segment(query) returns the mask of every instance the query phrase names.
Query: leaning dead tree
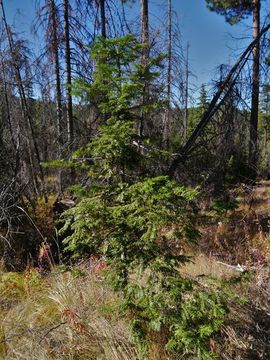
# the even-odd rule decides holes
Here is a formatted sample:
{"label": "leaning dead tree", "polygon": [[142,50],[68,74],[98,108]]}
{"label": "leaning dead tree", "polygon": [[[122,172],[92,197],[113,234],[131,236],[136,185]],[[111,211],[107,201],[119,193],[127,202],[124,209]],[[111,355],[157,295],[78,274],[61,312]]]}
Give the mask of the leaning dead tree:
{"label": "leaning dead tree", "polygon": [[254,48],[258,43],[262,37],[270,28],[270,23],[262,29],[256,38],[252,41],[239,58],[235,65],[231,69],[228,74],[225,78],[221,83],[217,91],[211,101],[208,108],[204,113],[200,121],[188,140],[175,157],[170,166],[168,173],[172,178],[176,171],[179,164],[185,162],[188,156],[192,151],[196,141],[202,133],[205,128],[209,123],[214,115],[220,108],[230,93],[238,78],[241,72],[248,60]]}

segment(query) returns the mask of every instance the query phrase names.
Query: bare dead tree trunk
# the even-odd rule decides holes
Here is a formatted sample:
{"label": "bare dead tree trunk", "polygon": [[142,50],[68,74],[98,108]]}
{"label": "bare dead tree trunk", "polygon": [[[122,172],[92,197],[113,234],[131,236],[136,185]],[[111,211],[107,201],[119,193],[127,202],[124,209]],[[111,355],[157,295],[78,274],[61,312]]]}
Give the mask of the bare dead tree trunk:
{"label": "bare dead tree trunk", "polygon": [[58,52],[59,44],[57,32],[58,26],[55,1],[53,0],[49,0],[50,9],[52,24],[52,29],[51,27],[52,35],[52,42],[51,46],[54,62],[54,70],[56,85],[56,105],[57,117],[56,122],[58,142],[59,151],[58,158],[60,155],[63,143],[62,130],[62,99],[61,88],[60,69],[59,54]]}
{"label": "bare dead tree trunk", "polygon": [[17,136],[16,136],[12,122],[11,109],[9,98],[7,79],[6,81],[5,67],[3,62],[1,59],[2,77],[2,81],[3,87],[5,111],[5,116],[7,120],[9,130],[11,139],[11,142],[14,150],[15,160],[14,166],[12,166],[14,185],[15,186],[18,180],[19,171],[20,167],[21,159],[20,149],[21,139],[21,135],[20,120],[18,123],[18,127]]}
{"label": "bare dead tree trunk", "polygon": [[[148,61],[149,55],[149,25],[148,4],[148,0],[140,0],[141,8],[141,42],[146,45],[145,46],[143,50],[142,61],[143,66],[146,66]],[[139,129],[138,134],[141,138],[143,136],[144,130],[145,115],[142,111],[141,116],[141,118],[139,124]],[[146,79],[144,86],[143,104],[144,104],[148,101],[149,95],[149,88],[147,80]]]}
{"label": "bare dead tree trunk", "polygon": [[[12,64],[14,68],[15,76],[20,98],[21,102],[23,117],[27,122],[28,128],[30,132],[29,136],[33,145],[34,150],[38,166],[41,183],[41,189],[47,202],[47,197],[43,187],[44,187],[44,174],[43,169],[41,165],[41,160],[38,146],[37,141],[34,130],[33,123],[25,93],[25,91],[22,80],[20,69],[17,63],[15,50],[13,38],[8,25],[5,13],[4,5],[3,4],[3,0],[0,0],[0,4],[2,15],[3,22],[7,37],[10,51],[12,59]],[[37,177],[33,170],[33,181],[34,185],[38,193],[38,188],[39,188],[38,184]],[[32,163],[32,152],[29,144],[29,154],[30,160]]]}
{"label": "bare dead tree trunk", "polygon": [[187,136],[188,118],[188,105],[189,87],[189,47],[190,47],[189,43],[187,43],[186,50],[186,55],[185,74],[185,85],[184,110],[184,142],[186,142]]}
{"label": "bare dead tree trunk", "polygon": [[[252,177],[256,177],[256,172],[258,153],[257,145],[258,135],[258,123],[259,101],[259,94],[260,72],[260,42],[257,42],[253,49],[253,59],[252,82],[252,96],[251,103],[250,126],[250,130],[249,153],[249,166],[252,173]],[[253,0],[253,39],[257,38],[260,32],[260,0]]]}
{"label": "bare dead tree trunk", "polygon": [[[15,152],[18,146],[14,132],[11,120],[11,114],[9,100],[7,87],[7,83],[5,73],[5,68],[3,63],[1,60],[2,74],[2,81],[3,85],[4,99],[6,110],[6,116],[10,133],[12,145],[13,145],[14,150]],[[19,135],[20,137],[20,132],[22,131],[19,131]]]}
{"label": "bare dead tree trunk", "polygon": [[144,58],[145,62],[148,58],[149,54],[149,19],[148,4],[148,0],[141,0],[141,41],[146,45],[144,49]]}
{"label": "bare dead tree trunk", "polygon": [[71,90],[71,63],[70,40],[69,17],[69,2],[68,0],[64,0],[64,12],[65,34],[65,51],[66,73],[66,96],[67,118],[67,137],[69,146],[72,148],[74,137],[73,111],[73,106]]}
{"label": "bare dead tree trunk", "polygon": [[172,59],[172,1],[170,0],[168,0],[168,61],[167,80],[167,99],[169,103],[171,100],[171,83]]}
{"label": "bare dead tree trunk", "polygon": [[168,12],[167,16],[168,16],[167,22],[168,40],[167,38],[168,44],[167,48],[168,56],[167,81],[166,87],[167,97],[167,108],[165,112],[164,120],[163,133],[163,137],[165,145],[165,147],[168,147],[169,138],[170,113],[171,115],[171,94],[172,64],[172,0],[168,0],[167,2],[168,8]]}
{"label": "bare dead tree trunk", "polygon": [[100,0],[100,11],[101,27],[101,33],[102,37],[106,38],[106,22],[105,5],[105,0]]}
{"label": "bare dead tree trunk", "polygon": [[[61,80],[60,73],[59,48],[59,43],[57,31],[58,27],[57,13],[56,8],[55,0],[49,0],[49,8],[51,19],[51,26],[52,38],[51,49],[54,61],[54,73],[55,79],[56,85],[55,83],[56,99],[56,120],[57,142],[57,150],[58,148],[57,158],[60,159],[62,155],[62,151],[64,142],[63,135],[63,114],[62,101]],[[62,172],[59,168],[58,175],[58,180],[59,192],[62,193]]]}

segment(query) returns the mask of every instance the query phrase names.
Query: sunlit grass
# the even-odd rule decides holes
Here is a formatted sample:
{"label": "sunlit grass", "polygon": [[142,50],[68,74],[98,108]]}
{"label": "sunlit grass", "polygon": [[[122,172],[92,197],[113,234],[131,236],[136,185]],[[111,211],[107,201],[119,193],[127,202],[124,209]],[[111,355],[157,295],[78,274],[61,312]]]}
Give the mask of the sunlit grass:
{"label": "sunlit grass", "polygon": [[[0,288],[6,300],[6,306],[2,307],[0,315],[1,322],[0,331],[1,344],[0,349],[0,358],[7,359],[85,359],[131,360],[139,358],[133,344],[129,341],[129,327],[116,312],[113,317],[106,309],[112,308],[117,299],[116,295],[100,284],[98,280],[89,271],[83,277],[75,277],[69,272],[61,274],[57,273],[49,275],[41,280],[41,284],[37,287],[26,286],[25,274],[8,273],[4,278],[4,282],[0,282]],[[14,285],[5,287],[7,277],[12,280]]]}

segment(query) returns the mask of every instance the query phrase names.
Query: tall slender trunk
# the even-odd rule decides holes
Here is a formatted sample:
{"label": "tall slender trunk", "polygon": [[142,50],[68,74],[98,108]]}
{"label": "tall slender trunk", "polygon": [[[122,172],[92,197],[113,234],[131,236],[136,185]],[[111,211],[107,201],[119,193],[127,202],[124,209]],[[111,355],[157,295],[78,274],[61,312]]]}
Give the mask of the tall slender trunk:
{"label": "tall slender trunk", "polygon": [[[51,19],[51,24],[52,40],[51,49],[53,57],[54,63],[55,88],[56,94],[56,120],[57,142],[57,157],[59,160],[62,156],[62,153],[64,141],[63,136],[63,115],[62,100],[61,81],[60,72],[59,47],[59,43],[57,31],[58,27],[57,14],[55,0],[49,0],[49,8]],[[62,193],[62,172],[60,168],[58,171],[58,182],[59,192]]]}
{"label": "tall slender trunk", "polygon": [[145,45],[143,56],[145,61],[147,61],[149,54],[149,21],[148,4],[148,0],[141,0],[141,40],[146,46]]}
{"label": "tall slender trunk", "polygon": [[100,12],[101,28],[101,33],[102,37],[106,38],[106,23],[105,6],[105,0],[100,0]]}
{"label": "tall slender trunk", "polygon": [[167,79],[167,99],[169,104],[170,104],[171,98],[171,83],[172,59],[172,0],[168,0],[168,60]]}
{"label": "tall slender trunk", "polygon": [[[257,145],[258,135],[258,122],[259,100],[259,94],[260,72],[260,42],[257,42],[253,49],[253,59],[252,82],[252,96],[251,103],[250,126],[250,130],[249,153],[249,166],[251,170],[251,176],[255,179],[257,171],[258,151]],[[253,39],[257,38],[260,32],[260,0],[253,0]]]}
{"label": "tall slender trunk", "polygon": [[11,112],[9,99],[8,92],[7,82],[5,74],[5,70],[3,62],[1,62],[2,72],[2,78],[4,95],[5,113],[7,120],[10,133],[12,145],[13,145],[15,156],[15,163],[13,167],[13,176],[15,180],[15,184],[17,182],[17,178],[19,171],[21,159],[20,156],[20,147],[21,135],[20,122],[18,122],[19,126],[18,130],[18,134],[16,137],[15,135],[11,119]]}
{"label": "tall slender trunk", "polygon": [[[145,44],[145,46],[143,50],[142,59],[142,64],[143,66],[147,66],[147,64],[149,56],[149,25],[148,4],[148,0],[140,0],[141,10],[141,42]],[[144,132],[145,115],[143,111],[142,111],[139,124],[138,134],[141,138],[142,137]],[[147,103],[149,96],[149,85],[147,80],[146,80],[144,85],[143,104]]]}
{"label": "tall slender trunk", "polygon": [[188,105],[189,87],[189,45],[190,47],[189,43],[187,43],[186,50],[186,55],[185,74],[185,88],[184,107],[184,143],[186,142],[187,138],[188,117]]}
{"label": "tall slender trunk", "polygon": [[[2,74],[2,79],[4,96],[4,100],[6,111],[6,116],[9,128],[11,139],[11,141],[15,151],[17,147],[16,140],[12,125],[11,120],[11,116],[9,100],[7,85],[7,83],[5,73],[5,68],[3,62],[1,62]],[[19,131],[19,135],[20,137],[20,132],[22,131]]]}
{"label": "tall slender trunk", "polygon": [[63,143],[62,124],[62,118],[63,114],[62,109],[62,97],[61,88],[60,67],[59,54],[58,52],[59,44],[57,32],[58,26],[56,9],[55,0],[49,0],[52,25],[51,32],[52,30],[52,41],[51,48],[53,56],[54,62],[54,73],[56,84],[56,109],[57,113],[56,124],[57,129],[58,145],[59,149],[58,157],[62,156],[61,155],[61,151]]}
{"label": "tall slender trunk", "polygon": [[167,108],[165,112],[164,121],[163,132],[163,136],[165,147],[168,147],[169,139],[170,116],[171,114],[171,89],[172,67],[172,0],[167,0],[168,10],[167,28],[168,36],[167,40],[168,44],[167,48],[168,56],[167,78],[166,90],[167,96]]}
{"label": "tall slender trunk", "polygon": [[69,0],[64,0],[64,12],[65,34],[65,51],[66,73],[66,96],[67,118],[67,137],[69,146],[72,148],[74,137],[73,111],[73,106],[71,90],[71,62],[70,39],[69,16]]}

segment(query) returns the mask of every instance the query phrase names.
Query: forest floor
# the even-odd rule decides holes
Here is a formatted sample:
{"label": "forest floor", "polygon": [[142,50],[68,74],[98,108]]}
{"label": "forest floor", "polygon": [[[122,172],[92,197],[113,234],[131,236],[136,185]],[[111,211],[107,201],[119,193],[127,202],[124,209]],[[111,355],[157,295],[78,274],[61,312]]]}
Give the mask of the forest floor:
{"label": "forest floor", "polygon": [[[102,265],[98,262],[91,265],[87,262],[74,267],[54,266],[47,275],[43,275],[31,266],[24,273],[0,272],[0,359],[15,360],[19,359],[36,360],[54,359],[91,360],[134,360],[140,358],[130,338],[129,325],[119,312],[120,296],[113,292],[102,283]],[[233,300],[230,303],[230,315],[222,328],[221,335],[212,340],[211,348],[219,354],[222,360],[270,360],[270,238],[269,234],[270,216],[270,182],[261,182],[251,189],[245,188],[234,190],[233,196],[239,201],[236,210],[230,211],[218,221],[201,229],[202,237],[194,255],[193,261],[179,270],[183,275],[198,279],[212,277],[220,280],[233,279],[247,271],[249,275],[247,281],[239,283],[233,290],[244,300],[240,303]],[[152,346],[149,360],[176,359],[167,356],[158,343]]]}

